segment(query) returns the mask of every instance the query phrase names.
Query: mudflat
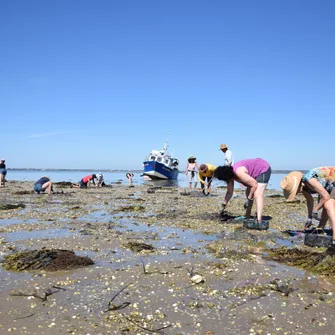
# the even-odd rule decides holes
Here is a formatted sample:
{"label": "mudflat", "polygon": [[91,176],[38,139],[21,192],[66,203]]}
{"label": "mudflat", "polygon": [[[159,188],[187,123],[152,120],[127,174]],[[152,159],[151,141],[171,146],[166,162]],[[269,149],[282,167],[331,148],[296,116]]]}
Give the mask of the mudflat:
{"label": "mudflat", "polygon": [[[279,191],[267,190],[265,200],[264,219],[268,220],[270,228],[265,231],[246,229],[240,216],[244,214],[243,205],[245,197],[242,191],[237,191],[227,207],[231,220],[220,221],[219,212],[226,189],[217,187],[208,197],[197,191],[187,192],[179,187],[151,187],[144,185],[131,186],[118,184],[105,188],[73,189],[66,184],[55,185],[56,194],[49,195],[32,193],[32,182],[10,181],[0,191],[0,248],[2,264],[0,274],[0,333],[29,334],[148,334],[184,335],[241,334],[333,334],[335,301],[334,292],[334,256],[324,248],[313,248],[305,245],[301,232],[306,215],[306,204],[302,198],[287,204]],[[50,267],[40,267],[58,252],[63,249],[66,258]],[[79,262],[77,267],[69,267],[74,254],[94,262]],[[27,254],[40,257],[34,262]],[[297,231],[297,234],[286,234],[286,230]],[[16,264],[17,255],[24,257]]]}

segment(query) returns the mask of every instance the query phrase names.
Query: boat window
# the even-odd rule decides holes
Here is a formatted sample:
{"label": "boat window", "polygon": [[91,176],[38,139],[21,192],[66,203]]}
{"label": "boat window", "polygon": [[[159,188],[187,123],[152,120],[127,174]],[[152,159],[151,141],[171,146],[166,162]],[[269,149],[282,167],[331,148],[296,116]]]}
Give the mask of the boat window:
{"label": "boat window", "polygon": [[157,161],[160,162],[162,161],[162,157],[157,157]]}
{"label": "boat window", "polygon": [[150,160],[155,160],[155,156],[150,156]]}

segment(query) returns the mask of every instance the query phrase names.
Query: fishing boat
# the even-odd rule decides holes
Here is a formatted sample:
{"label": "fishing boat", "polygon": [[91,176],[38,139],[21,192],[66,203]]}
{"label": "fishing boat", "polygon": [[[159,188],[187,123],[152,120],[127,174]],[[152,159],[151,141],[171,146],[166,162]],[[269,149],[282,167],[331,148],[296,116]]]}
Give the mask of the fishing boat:
{"label": "fishing boat", "polygon": [[148,156],[144,160],[143,164],[144,168],[143,175],[144,179],[149,180],[172,180],[178,178],[179,170],[179,160],[173,157],[167,153],[168,145],[168,138],[164,144],[163,149],[159,151],[153,149]]}

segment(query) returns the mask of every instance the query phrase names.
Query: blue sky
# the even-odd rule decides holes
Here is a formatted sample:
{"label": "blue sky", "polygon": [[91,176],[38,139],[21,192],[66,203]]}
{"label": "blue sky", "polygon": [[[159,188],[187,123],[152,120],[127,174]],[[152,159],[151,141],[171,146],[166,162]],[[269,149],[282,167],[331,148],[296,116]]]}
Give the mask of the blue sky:
{"label": "blue sky", "polygon": [[265,158],[274,169],[307,169],[323,165],[334,165],[335,77],[335,2],[302,0],[208,1],[188,0],[98,1],[74,0],[40,1],[12,0],[0,2],[0,91],[1,139],[0,156],[6,158],[7,167],[125,169],[141,169],[144,157],[153,149],[160,150],[170,132],[170,152],[180,159],[182,170],[189,155],[196,155],[198,163],[223,164],[223,154],[218,150],[220,143],[226,143],[233,152],[236,160],[257,157]]}

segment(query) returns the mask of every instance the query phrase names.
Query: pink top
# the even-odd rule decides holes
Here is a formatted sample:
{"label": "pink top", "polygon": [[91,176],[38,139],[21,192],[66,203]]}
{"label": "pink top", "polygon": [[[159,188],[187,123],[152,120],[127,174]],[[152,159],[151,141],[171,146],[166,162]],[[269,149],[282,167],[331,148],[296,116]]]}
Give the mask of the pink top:
{"label": "pink top", "polygon": [[236,174],[236,171],[239,167],[244,166],[247,170],[248,175],[255,179],[263,173],[267,171],[270,167],[269,163],[264,160],[260,158],[257,158],[253,159],[247,159],[236,162],[233,166],[233,169]]}
{"label": "pink top", "polygon": [[195,171],[196,165],[196,163],[188,163],[188,170],[191,171]]}

